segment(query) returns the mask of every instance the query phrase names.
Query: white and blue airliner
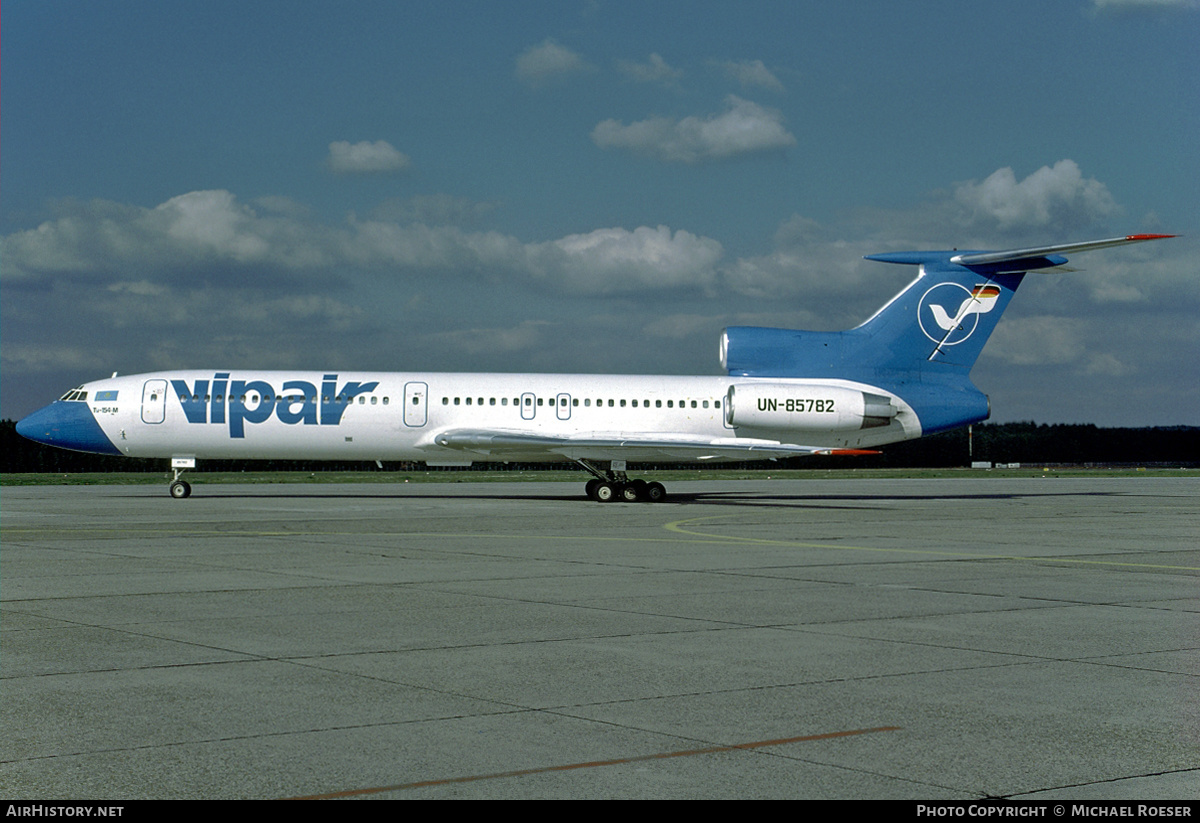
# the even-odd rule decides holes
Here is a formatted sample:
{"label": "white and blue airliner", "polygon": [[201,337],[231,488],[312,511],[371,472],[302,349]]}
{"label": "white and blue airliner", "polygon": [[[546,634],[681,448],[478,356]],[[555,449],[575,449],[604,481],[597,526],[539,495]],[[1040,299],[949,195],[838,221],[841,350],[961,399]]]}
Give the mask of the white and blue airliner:
{"label": "white and blue airliner", "polygon": [[1096,241],[1003,251],[920,251],[872,255],[866,259],[919,266],[917,277],[861,326],[838,333],[751,327],[726,327],[719,340],[723,376],[635,376],[631,375],[222,370],[185,370],[121,376],[86,383],[18,422],[17,431],[28,439],[57,447],[100,454],[170,459],[174,474],[169,494],[186,499],[192,490],[181,474],[204,459],[268,459],[422,461],[432,466],[514,461],[572,462],[593,475],[585,490],[594,501],[662,501],[666,491],[660,483],[628,478],[627,463],[767,460],[803,455],[856,453],[987,419],[990,401],[968,378],[972,366],[1026,273],[1063,265],[1068,254],[1172,236],[1141,234]]}

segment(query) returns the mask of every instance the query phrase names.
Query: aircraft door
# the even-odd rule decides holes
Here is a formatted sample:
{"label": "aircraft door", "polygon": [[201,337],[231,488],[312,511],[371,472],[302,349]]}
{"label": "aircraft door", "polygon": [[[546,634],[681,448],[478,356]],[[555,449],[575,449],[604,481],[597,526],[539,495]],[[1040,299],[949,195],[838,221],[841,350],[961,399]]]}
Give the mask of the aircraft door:
{"label": "aircraft door", "polygon": [[558,419],[563,420],[569,420],[571,415],[571,396],[566,393],[557,394],[556,411]]}
{"label": "aircraft door", "polygon": [[167,381],[160,379],[146,381],[143,389],[141,417],[143,422],[149,424],[160,424],[164,422],[165,416],[165,402],[167,386]]}
{"label": "aircraft door", "polygon": [[530,392],[526,392],[521,395],[521,419],[530,420],[534,419],[536,412],[536,398],[534,394]]}
{"label": "aircraft door", "polygon": [[427,421],[427,402],[428,388],[425,382],[410,382],[405,384],[403,421],[405,425],[411,427],[423,427]]}

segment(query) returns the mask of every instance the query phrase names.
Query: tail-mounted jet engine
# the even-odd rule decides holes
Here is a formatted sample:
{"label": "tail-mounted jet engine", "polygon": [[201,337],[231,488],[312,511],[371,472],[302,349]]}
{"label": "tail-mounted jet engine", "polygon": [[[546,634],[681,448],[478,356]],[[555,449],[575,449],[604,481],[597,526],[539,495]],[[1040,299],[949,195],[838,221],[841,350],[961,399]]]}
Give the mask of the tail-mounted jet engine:
{"label": "tail-mounted jet engine", "polygon": [[726,423],[731,426],[775,430],[852,431],[887,426],[898,413],[889,397],[859,390],[821,384],[777,383],[749,383],[731,385],[726,397],[725,406]]}

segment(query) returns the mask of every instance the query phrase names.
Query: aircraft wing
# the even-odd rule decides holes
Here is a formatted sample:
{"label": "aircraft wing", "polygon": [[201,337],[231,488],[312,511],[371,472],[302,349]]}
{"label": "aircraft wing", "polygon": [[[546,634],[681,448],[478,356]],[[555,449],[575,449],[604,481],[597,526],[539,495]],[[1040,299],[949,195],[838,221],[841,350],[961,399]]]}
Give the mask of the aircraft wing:
{"label": "aircraft wing", "polygon": [[643,461],[664,460],[687,461],[771,459],[806,455],[861,454],[878,453],[873,451],[817,447],[746,438],[698,438],[694,435],[667,433],[634,434],[614,432],[590,432],[562,436],[529,434],[509,431],[480,429],[457,429],[439,433],[434,439],[436,445],[499,459],[534,459],[552,456],[576,460],[620,460]]}

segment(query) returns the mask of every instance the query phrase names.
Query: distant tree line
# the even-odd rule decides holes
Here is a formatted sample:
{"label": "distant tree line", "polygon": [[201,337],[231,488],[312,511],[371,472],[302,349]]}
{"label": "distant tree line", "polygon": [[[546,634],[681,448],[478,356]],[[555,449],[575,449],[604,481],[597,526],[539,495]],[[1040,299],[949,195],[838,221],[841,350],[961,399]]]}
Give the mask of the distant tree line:
{"label": "distant tree line", "polygon": [[1030,464],[1173,464],[1181,466],[1200,466],[1200,427],[1181,426],[1137,428],[1107,428],[1089,424],[1039,424],[1032,422],[982,424],[882,447],[882,454],[866,459],[878,461],[879,467],[947,467],[968,465],[972,461]]}
{"label": "distant tree line", "polygon": [[[1200,464],[1200,427],[1104,428],[1089,424],[1042,424],[1026,423],[984,424],[941,433],[916,440],[880,447],[880,454],[852,457],[793,458],[774,464],[786,468],[943,468],[969,465],[970,461],[1031,464],[1165,464],[1194,467]],[[80,453],[40,445],[17,435],[13,420],[0,420],[0,473],[54,472],[59,473],[105,472],[151,472],[167,470],[166,460],[129,458]],[[197,471],[379,471],[375,463],[360,461],[200,460]],[[424,467],[420,463],[385,462],[382,471],[411,470]],[[534,468],[531,464],[487,464],[492,468]],[[745,463],[746,468],[763,464]]]}

